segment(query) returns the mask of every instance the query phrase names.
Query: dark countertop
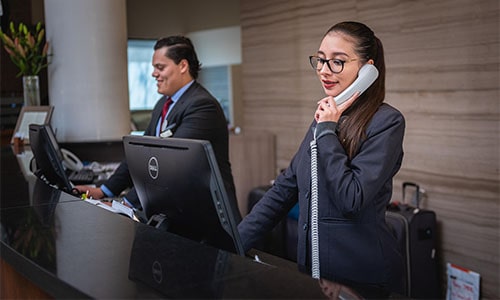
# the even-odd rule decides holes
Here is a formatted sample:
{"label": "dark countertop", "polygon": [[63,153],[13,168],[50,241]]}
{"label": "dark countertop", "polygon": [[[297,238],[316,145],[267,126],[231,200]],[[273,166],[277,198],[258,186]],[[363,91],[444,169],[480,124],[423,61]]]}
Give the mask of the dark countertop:
{"label": "dark countertop", "polygon": [[254,298],[321,299],[325,297],[317,281],[297,271],[291,262],[262,253],[258,254],[265,263],[259,263],[249,257],[244,257],[195,242],[113,213],[55,189],[28,173],[23,173],[21,160],[13,154],[11,148],[3,148],[1,154],[2,171],[0,220],[1,224],[1,257],[17,271],[56,298]]}
{"label": "dark countertop", "polygon": [[[197,243],[113,213],[80,200],[71,200],[72,196],[54,190],[38,200],[50,200],[45,203],[39,202],[35,205],[1,209],[2,240],[1,255],[21,273],[44,289],[50,287],[47,292],[58,298],[87,296],[93,298],[144,298],[148,297],[195,298],[322,298],[317,281],[295,271],[262,264],[240,256]],[[39,180],[34,190],[52,189]]]}

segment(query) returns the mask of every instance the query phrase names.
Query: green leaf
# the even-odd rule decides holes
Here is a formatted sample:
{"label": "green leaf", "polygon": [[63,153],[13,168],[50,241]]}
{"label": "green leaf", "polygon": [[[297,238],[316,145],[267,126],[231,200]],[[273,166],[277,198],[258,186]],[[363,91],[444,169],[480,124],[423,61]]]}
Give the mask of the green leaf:
{"label": "green leaf", "polygon": [[[18,75],[35,75],[48,65],[46,48],[48,48],[49,42],[43,42],[45,31],[42,27],[42,23],[38,22],[35,28],[35,32],[33,32],[22,22],[17,25],[17,32],[14,22],[10,22],[9,29],[10,27],[11,37],[0,30],[0,40],[4,43],[4,47],[11,59],[20,71]],[[14,45],[14,40],[16,40],[16,44]]]}

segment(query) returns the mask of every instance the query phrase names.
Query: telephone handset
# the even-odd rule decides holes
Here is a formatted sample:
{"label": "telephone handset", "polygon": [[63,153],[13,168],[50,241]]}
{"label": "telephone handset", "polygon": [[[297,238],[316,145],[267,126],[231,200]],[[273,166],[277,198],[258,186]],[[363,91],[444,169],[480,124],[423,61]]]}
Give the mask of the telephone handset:
{"label": "telephone handset", "polygon": [[79,171],[83,168],[83,164],[77,156],[68,150],[61,147],[61,151],[63,155],[64,160],[63,161],[63,165],[70,170],[75,171]]}
{"label": "telephone handset", "polygon": [[334,99],[337,105],[338,105],[346,101],[351,97],[357,92],[363,93],[367,89],[368,89],[378,77],[379,73],[376,67],[372,64],[366,64],[361,67],[358,73],[358,77],[353,83],[337,96]]}

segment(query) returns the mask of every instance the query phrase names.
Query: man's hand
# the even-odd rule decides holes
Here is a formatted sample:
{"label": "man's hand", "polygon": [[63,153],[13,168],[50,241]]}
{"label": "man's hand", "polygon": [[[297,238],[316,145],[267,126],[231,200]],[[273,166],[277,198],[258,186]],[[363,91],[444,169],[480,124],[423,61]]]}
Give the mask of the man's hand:
{"label": "man's hand", "polygon": [[102,190],[98,187],[94,187],[82,185],[78,185],[74,187],[81,193],[84,194],[89,198],[96,199],[101,199],[105,196]]}

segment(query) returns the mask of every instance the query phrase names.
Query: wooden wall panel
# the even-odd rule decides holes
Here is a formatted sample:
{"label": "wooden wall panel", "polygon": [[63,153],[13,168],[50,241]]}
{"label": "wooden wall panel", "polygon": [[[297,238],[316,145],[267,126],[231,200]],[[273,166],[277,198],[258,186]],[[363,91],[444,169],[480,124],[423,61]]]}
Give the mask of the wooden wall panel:
{"label": "wooden wall panel", "polygon": [[233,176],[236,189],[236,193],[239,209],[242,216],[247,215],[248,199],[248,195],[252,188],[259,186],[268,185],[275,177],[277,173],[275,159],[275,140],[273,135],[267,132],[255,131],[245,131],[239,135],[233,134],[230,135],[230,158]]}
{"label": "wooden wall panel", "polygon": [[387,89],[386,101],[401,110],[406,118],[407,126],[404,144],[405,156],[402,169],[395,179],[394,199],[401,199],[401,182],[414,180],[427,192],[423,207],[435,210],[438,218],[440,243],[438,251],[443,289],[446,285],[445,262],[452,262],[480,273],[482,282],[481,290],[483,298],[499,298],[500,242],[499,214],[500,210],[499,173],[500,150],[499,145],[500,128],[499,115],[500,96],[499,89],[500,43],[499,4],[497,0],[471,1],[467,0],[419,1],[401,0],[384,0],[380,1],[358,0],[343,1],[317,0],[273,1],[253,0],[241,1],[243,106],[244,114],[243,130],[267,131],[276,136],[276,159],[277,169],[286,167],[302,139],[312,119],[317,100],[323,97],[322,89],[308,63],[307,56],[316,51],[324,33],[331,25],[344,20],[357,20],[368,24],[382,40],[385,49],[387,73],[386,83]]}

